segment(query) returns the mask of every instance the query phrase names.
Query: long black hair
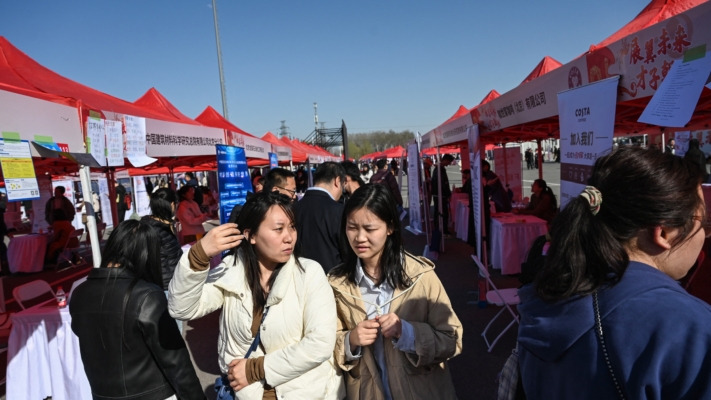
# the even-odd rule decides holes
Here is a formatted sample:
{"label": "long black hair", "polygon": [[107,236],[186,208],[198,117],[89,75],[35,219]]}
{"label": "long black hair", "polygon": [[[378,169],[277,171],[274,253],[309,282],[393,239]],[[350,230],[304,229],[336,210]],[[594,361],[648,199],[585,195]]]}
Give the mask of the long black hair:
{"label": "long black hair", "polygon": [[[157,234],[147,221],[140,220],[127,220],[120,223],[110,236],[103,251],[100,268],[118,267],[130,271],[134,276],[124,296],[121,317],[122,335],[123,339],[123,327],[125,320],[126,309],[134,287],[141,280],[154,284],[161,288],[163,284],[160,251],[160,240]],[[105,295],[108,288],[108,278],[102,298],[102,310]]]}
{"label": "long black hair", "polygon": [[[256,234],[270,209],[274,207],[280,207],[295,227],[296,219],[291,198],[276,191],[263,191],[250,196],[240,212],[236,222],[240,231],[250,230],[250,236]],[[229,255],[234,255],[234,262],[236,266],[238,256],[241,255],[247,281],[252,293],[253,303],[257,309],[263,309],[266,303],[266,294],[261,285],[261,275],[257,251],[246,237],[239,246],[230,250]],[[268,285],[271,287],[284,264],[279,264],[271,276]],[[295,241],[293,254],[298,267],[302,268],[298,260],[299,247]]]}
{"label": "long black hair", "polygon": [[546,301],[559,301],[578,295],[587,295],[606,285],[615,285],[622,277],[630,261],[625,246],[642,231],[659,226],[679,229],[679,234],[672,245],[676,247],[688,240],[691,236],[694,225],[694,216],[704,204],[698,192],[702,177],[697,167],[691,162],[668,153],[632,147],[621,147],[596,160],[589,183],[602,193],[602,202],[598,214],[594,215],[587,200],[580,196],[572,198],[554,221],[551,230],[552,239],[545,266],[535,281],[537,295]]}
{"label": "long black hair", "polygon": [[170,222],[174,216],[174,212],[172,207],[173,203],[177,205],[177,196],[173,190],[166,188],[161,188],[150,195],[150,204],[151,214],[155,217],[162,220]]}
{"label": "long black hair", "polygon": [[542,196],[547,195],[551,197],[552,199],[552,208],[555,210],[557,207],[557,200],[555,195],[550,187],[548,186],[546,181],[542,179],[537,179],[533,181],[542,191]]}
{"label": "long black hair", "polygon": [[387,237],[379,262],[382,269],[381,280],[378,285],[384,281],[394,288],[404,289],[410,286],[412,282],[404,270],[405,254],[402,245],[402,237],[400,221],[395,200],[389,189],[380,184],[366,184],[355,191],[345,205],[340,228],[340,247],[341,257],[345,262],[331,271],[331,276],[344,277],[352,284],[356,284],[356,272],[358,257],[350,245],[346,231],[348,218],[356,211],[365,208],[387,224],[387,228],[393,232]]}

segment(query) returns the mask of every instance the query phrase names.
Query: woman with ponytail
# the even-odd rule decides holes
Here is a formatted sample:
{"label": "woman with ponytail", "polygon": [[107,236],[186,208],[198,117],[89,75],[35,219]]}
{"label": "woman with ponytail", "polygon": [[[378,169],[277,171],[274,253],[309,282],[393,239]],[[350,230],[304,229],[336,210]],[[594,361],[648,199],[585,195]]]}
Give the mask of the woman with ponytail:
{"label": "woman with ponytail", "polygon": [[541,179],[536,179],[532,185],[532,195],[531,200],[525,209],[518,211],[514,210],[514,212],[523,215],[533,215],[546,221],[550,225],[555,217],[557,212],[557,202],[555,196],[545,180]]}
{"label": "woman with ponytail", "polygon": [[690,295],[677,283],[695,263],[704,243],[708,229],[701,184],[702,176],[696,165],[672,154],[638,148],[620,148],[597,160],[586,188],[580,195],[571,199],[554,221],[545,265],[533,284],[520,289],[519,359],[523,386],[528,399],[698,399],[711,397],[711,307]]}

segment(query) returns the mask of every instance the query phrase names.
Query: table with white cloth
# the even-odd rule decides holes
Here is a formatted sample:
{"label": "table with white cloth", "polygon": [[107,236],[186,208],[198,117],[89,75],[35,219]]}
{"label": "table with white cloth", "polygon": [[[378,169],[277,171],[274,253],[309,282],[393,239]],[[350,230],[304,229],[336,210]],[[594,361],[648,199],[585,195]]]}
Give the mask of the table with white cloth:
{"label": "table with white cloth", "polygon": [[7,400],[36,399],[44,399],[51,396],[53,400],[92,400],[91,389],[82,363],[78,338],[74,334],[71,328],[71,318],[68,307],[59,309],[55,300],[51,300],[12,315],[12,329],[9,337],[7,375]]}
{"label": "table with white cloth", "polygon": [[454,214],[454,218],[456,237],[464,241],[468,241],[469,215],[469,203],[468,199],[457,199]]}
{"label": "table with white cloth", "polygon": [[50,235],[38,234],[28,234],[26,235],[18,235],[11,238],[8,247],[8,262],[11,273],[22,272],[41,272],[43,269],[47,245]]}
{"label": "table with white cloth", "polygon": [[469,199],[469,194],[465,193],[453,192],[450,198],[449,205],[450,227],[455,227],[456,232],[456,206],[459,201],[464,201],[468,203]]}
{"label": "table with white cloth", "polygon": [[546,221],[534,216],[526,215],[502,214],[492,214],[491,223],[491,231],[489,236],[491,241],[491,262],[493,267],[497,269],[501,269],[503,275],[519,274],[521,271],[521,265],[525,260],[529,249],[534,240],[538,237],[546,234],[547,230]]}

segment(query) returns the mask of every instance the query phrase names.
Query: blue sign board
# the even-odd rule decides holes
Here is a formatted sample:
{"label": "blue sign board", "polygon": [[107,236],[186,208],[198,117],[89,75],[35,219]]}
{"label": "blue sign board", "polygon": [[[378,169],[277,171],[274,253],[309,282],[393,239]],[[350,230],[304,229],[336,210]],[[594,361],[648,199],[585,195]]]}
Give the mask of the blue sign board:
{"label": "blue sign board", "polygon": [[251,182],[245,153],[245,149],[232,146],[216,144],[217,158],[217,168],[219,195],[220,215],[221,224],[228,222],[230,217],[231,212],[235,205],[243,205],[246,201],[246,197],[248,192],[253,190]]}
{"label": "blue sign board", "polygon": [[277,154],[275,153],[270,153],[272,152],[268,153],[269,157],[270,167],[270,169],[277,168],[278,168],[278,161]]}

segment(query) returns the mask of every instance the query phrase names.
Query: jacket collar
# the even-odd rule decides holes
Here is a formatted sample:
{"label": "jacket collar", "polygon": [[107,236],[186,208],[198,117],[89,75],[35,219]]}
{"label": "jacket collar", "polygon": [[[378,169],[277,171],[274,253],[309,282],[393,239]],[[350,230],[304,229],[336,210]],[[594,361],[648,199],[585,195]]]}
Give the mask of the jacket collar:
{"label": "jacket collar", "polygon": [[323,188],[314,186],[315,187],[308,188],[305,193],[304,196],[314,196],[327,197],[335,201],[333,197],[330,192]]}
{"label": "jacket collar", "polygon": [[[245,266],[243,262],[242,249],[236,253],[237,263],[233,266],[234,260],[233,256],[226,258],[220,268],[224,268],[224,272],[215,274],[218,277],[214,284],[217,287],[228,292],[237,294],[242,300],[250,314],[253,307],[251,292],[245,274]],[[293,280],[293,275],[296,267],[296,258],[292,255],[289,260],[281,269],[270,291],[266,304],[267,307],[280,303],[286,295],[288,288]]]}
{"label": "jacket collar", "polygon": [[135,279],[135,274],[129,270],[125,268],[120,267],[118,268],[93,268],[88,275],[87,279],[104,279],[108,278],[125,279]]}

